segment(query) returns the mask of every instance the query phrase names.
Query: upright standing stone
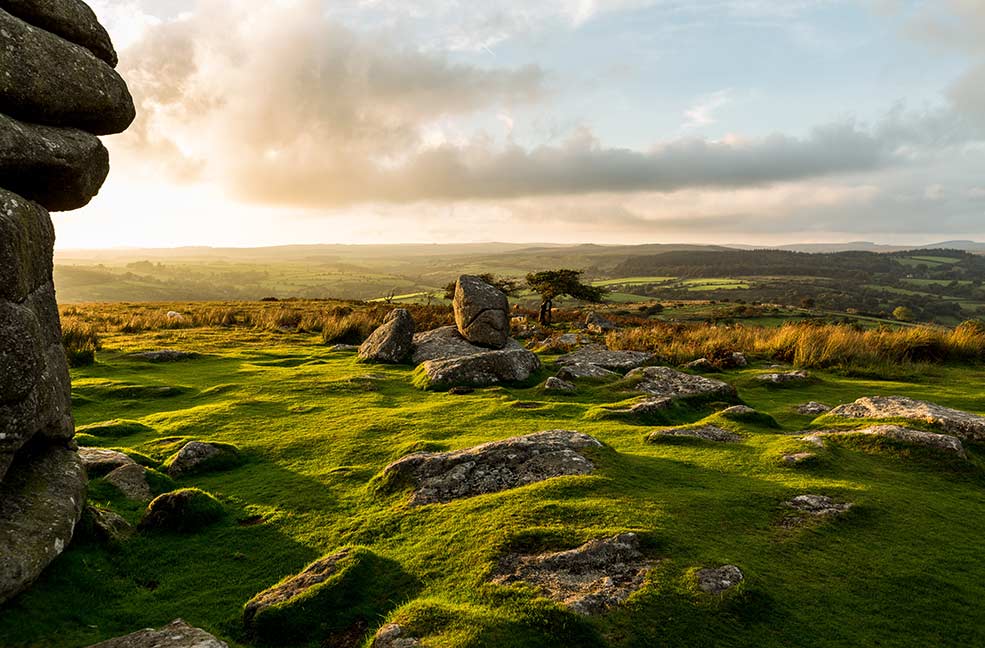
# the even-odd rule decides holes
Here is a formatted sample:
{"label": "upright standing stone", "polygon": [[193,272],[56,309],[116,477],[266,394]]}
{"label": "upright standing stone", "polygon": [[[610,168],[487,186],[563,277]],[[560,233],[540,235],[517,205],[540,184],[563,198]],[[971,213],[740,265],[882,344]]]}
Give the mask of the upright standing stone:
{"label": "upright standing stone", "polygon": [[471,343],[496,349],[501,349],[508,343],[510,328],[509,307],[506,295],[477,276],[463,275],[458,279],[453,302],[455,318],[458,329],[462,336]]}

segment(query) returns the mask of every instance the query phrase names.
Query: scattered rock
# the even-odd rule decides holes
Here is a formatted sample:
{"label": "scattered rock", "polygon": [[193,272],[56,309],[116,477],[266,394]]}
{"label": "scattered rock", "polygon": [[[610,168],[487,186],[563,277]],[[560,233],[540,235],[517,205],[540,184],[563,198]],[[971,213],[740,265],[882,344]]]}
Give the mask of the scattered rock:
{"label": "scattered rock", "polygon": [[985,441],[985,417],[923,401],[898,396],[880,397],[862,397],[853,403],[839,406],[829,412],[828,416],[839,418],[901,419],[924,423],[934,427],[945,433],[953,435],[965,440],[976,441]]}
{"label": "scattered rock", "polygon": [[800,405],[796,409],[797,413],[802,415],[817,416],[830,412],[832,408],[822,403],[814,401],[811,401]]}
{"label": "scattered rock", "polygon": [[799,466],[808,464],[813,462],[817,459],[817,455],[812,452],[798,452],[794,453],[784,454],[780,460],[784,465],[791,466]]}
{"label": "scattered rock", "polygon": [[585,326],[589,332],[597,334],[603,334],[612,331],[618,330],[620,327],[610,320],[595,312],[590,312],[585,319]]}
{"label": "scattered rock", "polygon": [[702,569],[697,572],[698,586],[701,591],[711,594],[721,594],[734,587],[744,580],[744,576],[741,570],[735,565],[725,565],[717,568],[710,568]]}
{"label": "scattered rock", "polygon": [[772,385],[789,385],[802,384],[810,381],[811,377],[808,372],[801,370],[787,372],[776,372],[757,375],[755,380]]}
{"label": "scattered rock", "polygon": [[182,533],[195,531],[216,522],[224,516],[224,510],[221,504],[210,494],[195,488],[185,488],[162,494],[150,502],[138,528],[142,529],[174,531]]}
{"label": "scattered rock", "polygon": [[879,437],[918,446],[926,447],[953,454],[962,458],[966,457],[964,448],[960,439],[951,435],[934,433],[906,428],[894,425],[881,425],[854,430],[832,430],[813,432],[804,437],[804,440],[822,448],[825,438]]}
{"label": "scattered rock", "polygon": [[633,370],[626,375],[626,379],[636,381],[635,389],[654,397],[681,400],[719,400],[728,401],[737,399],[737,393],[734,387],[722,381],[681,372],[669,367],[647,367]]}
{"label": "scattered rock", "polygon": [[399,308],[391,311],[386,317],[383,324],[373,332],[370,336],[359,348],[359,358],[364,361],[397,364],[405,363],[410,359],[414,349],[415,324],[411,315],[406,309]]}
{"label": "scattered rock", "polygon": [[80,447],[78,452],[83,465],[89,478],[104,475],[114,470],[123,466],[134,464],[134,460],[124,453],[114,450],[100,448]]}
{"label": "scattered rock", "polygon": [[151,499],[151,491],[147,480],[145,468],[135,463],[130,463],[114,469],[105,477],[106,481],[115,487],[128,499],[135,501],[147,501]]}
{"label": "scattered rock", "polygon": [[240,459],[239,451],[233,446],[226,444],[218,444],[195,441],[191,441],[184,445],[167,463],[167,471],[170,476],[176,478],[189,474],[224,468],[238,463]]}
{"label": "scattered rock", "polygon": [[92,645],[88,648],[228,648],[228,644],[218,639],[205,631],[191,626],[181,619],[178,619],[158,630],[148,628],[131,634]]}
{"label": "scattered rock", "polygon": [[800,512],[816,517],[824,517],[836,515],[846,512],[852,508],[853,504],[849,503],[839,503],[830,497],[822,495],[811,494],[797,495],[784,505]]}
{"label": "scattered rock", "polygon": [[733,352],[730,357],[731,359],[730,365],[737,368],[743,368],[747,367],[749,363],[747,357],[743,353],[739,352]]}
{"label": "scattered rock", "polygon": [[653,358],[652,354],[634,351],[613,351],[599,345],[587,345],[573,352],[560,357],[556,361],[559,366],[583,365],[587,364],[622,373],[641,367]]}
{"label": "scattered rock", "polygon": [[109,510],[91,506],[87,506],[83,513],[79,528],[83,534],[102,544],[119,544],[131,536],[135,530],[123,517]]}
{"label": "scattered rock", "polygon": [[53,445],[42,445],[23,449],[0,485],[0,603],[5,602],[28,587],[54,559],[59,556],[72,538],[74,528],[81,515],[85,499],[86,477],[81,461],[75,451]]}
{"label": "scattered rock", "polygon": [[434,503],[445,503],[457,499],[501,491],[565,475],[585,475],[594,471],[594,464],[582,454],[583,450],[601,447],[601,443],[589,435],[563,430],[552,430],[534,434],[497,441],[458,451],[443,453],[416,453],[399,459],[385,468],[383,477],[391,491],[409,484],[414,490],[410,503],[415,506]]}
{"label": "scattered rock", "polygon": [[371,648],[415,648],[422,645],[420,639],[413,637],[407,636],[405,629],[398,624],[394,623],[390,623],[381,627],[374,636],[371,646]]}
{"label": "scattered rock", "polygon": [[528,556],[512,554],[501,559],[492,581],[499,584],[525,583],[539,588],[545,596],[579,613],[588,615],[601,613],[623,602],[642,587],[647,573],[654,564],[641,553],[638,535],[632,533],[625,533],[609,538],[593,540],[575,549],[565,551]]}
{"label": "scattered rock", "polygon": [[615,379],[621,377],[621,374],[595,365],[582,363],[565,364],[558,372],[556,377],[562,380],[568,381],[587,380],[602,380]]}
{"label": "scattered rock", "polygon": [[709,360],[703,357],[687,363],[682,367],[692,371],[701,372],[717,372],[718,368]]}
{"label": "scattered rock", "polygon": [[539,358],[530,351],[520,348],[507,348],[496,351],[488,351],[472,355],[424,362],[419,369],[419,385],[428,389],[439,389],[460,386],[481,387],[506,382],[517,382],[526,380],[531,374],[540,369],[541,365]]}
{"label": "scattered rock", "polygon": [[154,363],[165,363],[176,362],[194,359],[200,357],[199,353],[176,350],[158,350],[152,351],[140,352],[131,354],[132,358]]}
{"label": "scattered rock", "polygon": [[487,283],[478,277],[470,275],[462,275],[457,281],[453,304],[456,323],[459,333],[468,341],[477,345],[498,349],[502,349],[509,339],[510,327],[509,304],[505,293]]}
{"label": "scattered rock", "polygon": [[736,405],[727,408],[721,411],[720,414],[728,418],[740,418],[752,416],[760,414],[754,409],[745,405]]}
{"label": "scattered rock", "polygon": [[690,428],[682,427],[654,431],[647,436],[647,440],[652,443],[661,441],[671,438],[691,438],[715,442],[739,442],[743,439],[740,435],[711,425]]}
{"label": "scattered rock", "polygon": [[544,390],[548,392],[563,393],[571,393],[576,391],[576,386],[572,383],[563,380],[557,377],[549,377],[545,383]]}

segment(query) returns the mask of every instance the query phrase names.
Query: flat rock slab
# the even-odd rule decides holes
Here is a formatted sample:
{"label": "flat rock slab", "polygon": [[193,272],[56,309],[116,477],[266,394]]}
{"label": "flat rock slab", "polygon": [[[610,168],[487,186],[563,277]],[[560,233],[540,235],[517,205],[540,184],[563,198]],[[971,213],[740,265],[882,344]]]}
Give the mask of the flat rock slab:
{"label": "flat rock slab", "polygon": [[853,507],[853,503],[839,502],[828,496],[812,494],[797,495],[789,501],[784,506],[815,517],[823,517],[841,514],[846,512]]}
{"label": "flat rock slab", "polygon": [[[415,334],[413,339],[414,349],[411,359],[413,364],[420,364],[427,361],[461,357],[489,352],[488,348],[472,344],[462,336],[454,326],[447,326]],[[521,345],[514,340],[510,340],[503,349],[523,349]]]}
{"label": "flat rock slab", "polygon": [[853,403],[841,405],[830,411],[827,416],[838,418],[899,419],[919,422],[933,426],[942,432],[956,436],[963,440],[976,441],[985,441],[985,417],[923,401],[901,396],[892,396],[884,397],[862,397]]}
{"label": "flat rock slab", "polygon": [[643,366],[653,358],[653,354],[634,351],[613,351],[599,345],[588,345],[568,354],[559,357],[556,362],[559,366],[582,365],[591,365],[624,374],[629,371]]}
{"label": "flat rock slab", "polygon": [[84,468],[89,478],[104,475],[120,467],[135,464],[134,460],[124,453],[119,451],[101,448],[80,447],[78,452]]}
{"label": "flat rock slab", "polygon": [[0,600],[2,604],[28,587],[53,560],[59,556],[71,539],[85,503],[86,475],[77,452],[59,446],[46,446],[21,455],[12,466],[0,488]]}
{"label": "flat rock slab", "polygon": [[811,380],[811,375],[805,371],[792,371],[790,372],[774,372],[762,374],[755,377],[757,381],[771,385],[793,385],[806,383]]}
{"label": "flat rock slab", "polygon": [[395,489],[408,484],[415,488],[410,503],[414,506],[435,503],[445,503],[453,500],[506,490],[560,476],[590,474],[596,466],[581,453],[586,449],[599,448],[603,445],[591,436],[573,431],[552,430],[483,444],[472,448],[446,453],[416,453],[399,459],[385,468],[384,477]]}
{"label": "flat rock slab", "polygon": [[964,458],[966,454],[961,440],[954,436],[911,429],[895,425],[881,425],[854,430],[830,430],[813,432],[804,437],[804,440],[820,447],[826,438],[879,437],[918,446],[926,447],[946,452]]}
{"label": "flat rock slab", "polygon": [[148,628],[125,636],[112,639],[91,646],[88,648],[228,648],[228,644],[201,629],[195,628],[178,619],[158,630]]}
{"label": "flat rock slab", "polygon": [[653,397],[680,400],[733,400],[737,398],[737,393],[734,387],[722,381],[681,372],[669,367],[646,367],[633,370],[626,375],[627,380],[636,380],[635,389]]}
{"label": "flat rock slab", "polygon": [[359,348],[358,355],[361,361],[376,362],[394,364],[401,364],[410,361],[414,348],[415,323],[409,311],[405,309],[399,308],[391,311],[386,317],[383,324],[375,330]]}
{"label": "flat rock slab", "polygon": [[710,594],[721,594],[731,589],[736,586],[744,580],[744,575],[740,568],[734,565],[726,565],[716,568],[710,568],[702,569],[697,572],[698,586],[701,591]]}
{"label": "flat rock slab", "polygon": [[545,596],[581,614],[597,614],[622,603],[643,586],[646,575],[654,564],[641,553],[638,535],[632,533],[625,533],[609,538],[593,540],[575,549],[536,555],[511,554],[501,559],[492,581],[499,584],[525,583],[537,587]]}
{"label": "flat rock slab", "polygon": [[176,350],[157,350],[153,351],[147,351],[130,354],[130,357],[136,359],[154,363],[166,363],[177,362],[195,359],[200,357],[199,353]]}
{"label": "flat rock slab", "polygon": [[738,442],[742,441],[742,437],[735,433],[710,425],[690,428],[680,427],[654,431],[647,436],[647,440],[652,443],[674,438],[690,438],[721,443]]}
{"label": "flat rock slab", "polygon": [[568,381],[589,380],[608,380],[620,378],[622,374],[591,364],[581,363],[565,364],[558,372],[556,377],[562,380]]}
{"label": "flat rock slab", "polygon": [[420,386],[429,389],[445,389],[453,387],[482,387],[502,383],[524,381],[542,366],[540,360],[534,353],[522,348],[508,348],[492,351],[487,350],[476,354],[428,361],[420,365]]}

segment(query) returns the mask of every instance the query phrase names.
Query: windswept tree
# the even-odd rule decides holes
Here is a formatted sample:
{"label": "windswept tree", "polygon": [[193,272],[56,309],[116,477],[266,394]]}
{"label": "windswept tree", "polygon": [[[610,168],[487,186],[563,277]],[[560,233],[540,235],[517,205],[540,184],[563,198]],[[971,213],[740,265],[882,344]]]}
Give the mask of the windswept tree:
{"label": "windswept tree", "polygon": [[603,288],[581,282],[582,272],[568,269],[560,269],[531,273],[526,276],[526,282],[528,287],[540,296],[541,300],[539,322],[544,325],[551,325],[552,319],[553,300],[565,296],[588,302],[597,303],[602,301],[607,291]]}

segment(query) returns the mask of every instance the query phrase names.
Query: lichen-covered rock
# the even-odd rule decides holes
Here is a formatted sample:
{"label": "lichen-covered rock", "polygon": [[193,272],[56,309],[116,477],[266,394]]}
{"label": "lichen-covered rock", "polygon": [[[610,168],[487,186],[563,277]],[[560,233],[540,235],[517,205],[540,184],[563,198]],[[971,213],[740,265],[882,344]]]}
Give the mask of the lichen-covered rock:
{"label": "lichen-covered rock", "polygon": [[634,381],[636,390],[657,398],[670,398],[676,400],[712,400],[733,401],[738,397],[734,387],[722,381],[681,372],[669,367],[646,367],[634,370],[626,375],[626,379]]}
{"label": "lichen-covered rock", "polygon": [[94,644],[88,648],[228,648],[228,644],[218,639],[205,631],[191,626],[181,619],[178,619],[158,630],[149,628],[121,637]]}
{"label": "lichen-covered rock", "polygon": [[[455,326],[447,326],[415,334],[413,341],[415,347],[412,356],[412,363],[416,365],[428,361],[459,357],[488,352],[489,349],[472,344],[462,337]],[[523,348],[518,344],[508,346],[508,348]]]}
{"label": "lichen-covered rock", "polygon": [[618,325],[596,312],[591,312],[586,316],[585,325],[589,332],[597,334],[601,334],[620,329]]}
{"label": "lichen-covered rock", "polygon": [[621,374],[595,365],[582,363],[566,364],[560,369],[556,375],[559,379],[567,381],[590,380],[595,380],[602,381],[620,378]]}
{"label": "lichen-covered rock", "polygon": [[905,397],[897,396],[879,397],[862,397],[851,404],[840,405],[826,415],[835,418],[850,419],[854,418],[877,419],[900,419],[923,423],[934,427],[945,433],[970,441],[985,441],[985,417],[923,401]]}
{"label": "lichen-covered rock", "polygon": [[37,204],[0,187],[0,300],[22,302],[32,293],[52,279],[52,254],[54,242],[54,231],[48,212]]}
{"label": "lichen-covered rock", "polygon": [[814,462],[817,458],[816,454],[812,452],[796,452],[782,455],[780,458],[780,462],[784,465],[793,467],[807,465]]}
{"label": "lichen-covered rock", "polygon": [[360,347],[358,353],[359,359],[364,361],[397,364],[405,363],[411,358],[414,348],[415,325],[412,316],[406,309],[399,308],[391,311],[386,317],[383,324],[375,330]]}
{"label": "lichen-covered rock", "polygon": [[16,118],[47,125],[76,128],[100,135],[123,132],[135,118],[134,104],[125,82],[109,65],[84,48],[31,25],[0,9],[0,78],[0,111]]}
{"label": "lichen-covered rock", "polygon": [[419,368],[418,385],[427,389],[444,389],[463,386],[480,387],[503,383],[524,381],[542,367],[537,355],[523,348],[506,348],[501,350],[487,351],[473,355],[426,361]]}
{"label": "lichen-covered rock", "polygon": [[825,439],[846,439],[870,437],[881,438],[916,446],[921,446],[951,454],[964,458],[966,454],[961,440],[955,436],[910,429],[895,425],[879,425],[853,430],[830,430],[813,432],[804,437],[804,440],[822,448]]}
{"label": "lichen-covered rock", "polygon": [[534,434],[497,441],[458,451],[443,453],[418,453],[406,456],[388,465],[383,472],[383,482],[390,490],[408,485],[415,489],[411,498],[412,506],[448,502],[457,499],[501,491],[565,475],[585,475],[594,471],[594,464],[582,453],[588,449],[601,447],[601,443],[589,435],[563,430],[552,430]]}
{"label": "lichen-covered rock", "polygon": [[107,32],[89,6],[80,0],[0,0],[0,8],[32,25],[52,33],[85,48],[112,67],[116,67],[118,59],[115,49]]}
{"label": "lichen-covered rock", "polygon": [[733,442],[738,442],[742,440],[741,436],[735,433],[710,425],[695,427],[681,427],[658,430],[651,433],[647,436],[647,440],[652,443],[659,442],[671,438],[689,438],[722,443]]}
{"label": "lichen-covered rock", "polygon": [[120,467],[130,465],[135,463],[133,459],[124,453],[114,450],[101,448],[79,447],[79,455],[87,474],[91,478],[107,474]]}
{"label": "lichen-covered rock", "polygon": [[196,352],[184,351],[172,349],[165,349],[161,350],[137,352],[129,355],[133,358],[153,363],[172,363],[196,359],[201,356]]}
{"label": "lichen-covered rock", "polygon": [[623,373],[643,366],[653,358],[652,354],[634,351],[613,351],[599,345],[587,345],[573,352],[560,357],[556,361],[559,366],[584,365],[591,365],[612,371]]}
{"label": "lichen-covered rock", "polygon": [[736,586],[744,580],[744,576],[741,570],[735,565],[726,565],[716,568],[710,568],[702,569],[697,572],[698,586],[701,591],[710,594],[721,594],[731,589]]}
{"label": "lichen-covered rock", "polygon": [[704,357],[702,357],[687,363],[683,365],[684,368],[692,371],[701,372],[715,372],[719,370],[711,361]]}
{"label": "lichen-covered rock", "polygon": [[170,476],[176,478],[189,474],[230,467],[240,462],[240,455],[236,447],[226,444],[211,443],[196,441],[187,442],[167,463],[167,471]]}
{"label": "lichen-covered rock", "polygon": [[815,517],[827,517],[845,513],[853,507],[853,503],[839,502],[828,496],[812,494],[797,495],[789,501],[785,502],[785,506],[796,511]]}
{"label": "lichen-covered rock", "polygon": [[373,640],[371,644],[371,648],[416,648],[422,645],[420,639],[415,637],[409,636],[404,628],[398,624],[394,623],[389,623],[381,627],[374,636]]}
{"label": "lichen-covered rock", "polygon": [[810,401],[796,407],[796,412],[801,415],[818,416],[830,412],[832,408],[825,404],[815,401]]}
{"label": "lichen-covered rock", "polygon": [[224,510],[221,504],[210,494],[195,488],[184,488],[160,495],[151,501],[139,525],[140,529],[172,531],[182,533],[193,532],[216,522],[224,516]]}
{"label": "lichen-covered rock", "polygon": [[0,114],[0,185],[53,211],[77,209],[86,205],[98,192],[109,172],[109,153],[96,136],[79,130],[28,124]]}
{"label": "lichen-covered rock", "polygon": [[145,467],[132,463],[118,467],[106,475],[105,481],[115,487],[128,499],[135,501],[147,501],[151,499],[151,490],[147,480]]}
{"label": "lichen-covered rock", "polygon": [[109,510],[87,505],[75,535],[81,534],[85,537],[100,543],[110,545],[119,544],[131,536],[136,531],[123,517]]}
{"label": "lichen-covered rock", "polygon": [[510,328],[509,307],[506,295],[501,291],[478,277],[470,275],[462,275],[457,282],[453,302],[453,307],[458,330],[465,339],[474,344],[501,350],[509,339]]}
{"label": "lichen-covered rock", "polygon": [[575,549],[536,555],[511,554],[501,559],[492,579],[495,584],[525,583],[537,587],[547,597],[581,614],[598,614],[623,602],[642,587],[647,573],[654,564],[641,552],[638,535],[632,533],[624,533],[613,537],[593,540]]}
{"label": "lichen-covered rock", "polygon": [[0,485],[0,604],[8,600],[28,587],[61,552],[71,539],[84,505],[86,482],[85,473],[77,453],[73,450],[51,444],[41,444],[37,447],[24,448]]}
{"label": "lichen-covered rock", "polygon": [[756,380],[770,385],[785,386],[790,386],[807,383],[811,380],[811,376],[808,372],[801,370],[786,372],[774,372],[757,375]]}
{"label": "lichen-covered rock", "polygon": [[577,387],[572,383],[563,380],[557,377],[549,377],[545,383],[544,388],[545,392],[564,393],[571,393],[576,391]]}

